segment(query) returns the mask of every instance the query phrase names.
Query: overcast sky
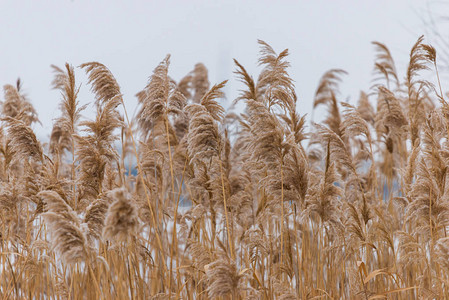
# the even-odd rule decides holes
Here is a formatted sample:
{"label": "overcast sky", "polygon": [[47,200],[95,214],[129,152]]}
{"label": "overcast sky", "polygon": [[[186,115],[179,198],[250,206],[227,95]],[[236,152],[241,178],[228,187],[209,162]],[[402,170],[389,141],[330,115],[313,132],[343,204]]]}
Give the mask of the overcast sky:
{"label": "overcast sky", "polygon": [[[385,0],[321,1],[261,1],[195,1],[181,0],[177,1],[53,0],[0,0],[0,84],[14,84],[18,77],[22,78],[24,88],[38,112],[42,125],[33,125],[39,137],[44,138],[50,134],[52,119],[59,116],[58,104],[60,100],[60,94],[49,87],[52,80],[51,63],[62,67],[66,61],[76,66],[88,61],[98,61],[108,66],[115,76],[124,94],[128,110],[133,112],[136,105],[135,94],[144,87],[152,71],[167,53],[171,54],[170,75],[177,81],[190,71],[197,62],[203,62],[209,70],[211,84],[230,78],[226,91],[229,103],[235,98],[241,86],[235,79],[232,58],[236,58],[255,78],[261,68],[257,68],[258,50],[257,38],[266,41],[278,52],[286,48],[290,50],[291,75],[295,82],[299,98],[298,109],[301,114],[311,113],[313,95],[320,76],[330,68],[343,68],[349,73],[344,79],[340,100],[355,102],[361,89],[367,90],[371,83],[374,53],[371,41],[380,41],[387,45],[395,58],[400,74],[404,74],[410,48],[419,36],[425,32],[419,15],[424,13],[426,1]],[[94,101],[83,70],[76,69],[77,81],[82,84],[79,100],[82,104]],[[93,117],[93,112],[87,112],[86,117]]]}

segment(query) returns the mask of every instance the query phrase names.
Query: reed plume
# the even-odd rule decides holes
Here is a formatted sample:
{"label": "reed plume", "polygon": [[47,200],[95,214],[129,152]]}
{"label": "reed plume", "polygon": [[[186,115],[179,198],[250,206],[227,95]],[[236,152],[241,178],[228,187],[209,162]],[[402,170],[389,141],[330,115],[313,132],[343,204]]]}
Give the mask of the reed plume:
{"label": "reed plume", "polygon": [[5,100],[2,104],[2,116],[7,117],[18,119],[22,121],[27,125],[30,126],[32,123],[39,122],[36,111],[24,93],[21,92],[22,87],[22,83],[20,79],[18,79],[16,85],[17,86],[9,85],[9,84],[4,86],[4,94]]}
{"label": "reed plume", "polygon": [[96,94],[97,105],[101,105],[117,96],[121,96],[120,88],[115,78],[109,69],[104,65],[98,62],[88,62],[79,66],[84,69],[88,75],[89,81],[92,86],[91,89]]}
{"label": "reed plume", "polygon": [[59,253],[64,262],[69,263],[74,263],[79,261],[83,261],[88,257],[86,239],[85,233],[81,229],[79,220],[75,213],[56,192],[50,191],[41,191],[38,195],[46,205],[47,211],[42,214],[49,228],[53,248]]}
{"label": "reed plume", "polygon": [[8,136],[11,140],[10,144],[11,146],[11,151],[15,153],[15,159],[22,160],[32,159],[36,161],[43,162],[44,158],[43,150],[41,145],[33,131],[24,121],[20,120],[20,113],[18,119],[7,117],[3,119],[6,123]]}
{"label": "reed plume", "polygon": [[102,235],[105,239],[119,242],[122,241],[127,241],[138,233],[139,225],[137,217],[137,211],[126,192],[122,189],[117,189],[109,192],[111,197],[114,200],[108,209],[104,221],[104,226]]}

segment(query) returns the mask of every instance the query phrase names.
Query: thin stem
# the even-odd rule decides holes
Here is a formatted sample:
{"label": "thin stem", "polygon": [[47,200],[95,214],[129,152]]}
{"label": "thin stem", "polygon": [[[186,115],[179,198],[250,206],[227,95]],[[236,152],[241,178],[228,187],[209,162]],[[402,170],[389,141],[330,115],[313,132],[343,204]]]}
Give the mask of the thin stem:
{"label": "thin stem", "polygon": [[[171,186],[172,190],[171,192],[173,196],[173,203],[174,201],[174,178],[173,165],[171,151],[170,139],[168,121],[168,117],[166,113],[165,116],[165,123],[167,140],[169,156],[170,171],[171,177]],[[172,279],[173,257],[173,245],[172,245],[170,255],[169,277],[168,287],[169,293],[169,297],[171,297],[171,283]],[[173,238],[175,238],[176,226],[175,226],[173,230]],[[177,214],[175,210],[175,219]],[[172,240],[172,244],[174,243],[174,240]],[[176,211],[177,209],[177,203],[176,205]],[[176,223],[176,218],[175,221]]]}
{"label": "thin stem", "polygon": [[224,211],[226,222],[226,229],[228,238],[229,248],[230,246],[231,258],[234,259],[235,259],[234,251],[232,245],[232,236],[230,230],[228,216],[227,211],[227,207],[225,191],[224,184],[224,178],[223,173],[222,162],[220,158],[219,160],[220,172],[221,176],[222,190],[223,197]]}
{"label": "thin stem", "polygon": [[[137,150],[136,144],[132,131],[130,131],[130,135],[132,140],[133,146],[133,150],[136,157],[139,176],[140,179],[144,187],[144,191],[148,206],[149,206],[151,216],[153,224],[156,225],[156,222],[153,210],[145,181],[143,177],[143,174],[139,157]],[[155,226],[155,231],[156,237],[160,252],[163,258],[163,260],[165,263],[165,253],[163,249],[162,244],[159,233],[157,228]],[[124,109],[125,116],[128,127],[130,124],[126,108],[122,97],[120,97],[121,102]],[[166,271],[167,267],[166,266],[164,262],[163,266],[164,271]]]}
{"label": "thin stem", "polygon": [[283,160],[281,159],[281,183],[281,246],[280,263],[282,266],[283,262],[283,253],[284,249],[283,248],[284,244],[283,240],[284,236],[284,200],[283,173]]}

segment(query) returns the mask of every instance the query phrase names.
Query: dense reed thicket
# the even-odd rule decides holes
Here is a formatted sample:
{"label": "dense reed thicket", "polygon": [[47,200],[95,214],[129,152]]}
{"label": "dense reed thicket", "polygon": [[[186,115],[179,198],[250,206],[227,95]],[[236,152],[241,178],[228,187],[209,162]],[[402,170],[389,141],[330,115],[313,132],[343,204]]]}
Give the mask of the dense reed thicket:
{"label": "dense reed thicket", "polygon": [[245,104],[245,111],[225,111],[221,104],[225,82],[210,86],[206,66],[199,64],[177,83],[169,76],[170,56],[166,57],[154,70],[143,90],[138,93],[139,109],[134,119],[126,113],[126,102],[113,75],[107,67],[97,62],[83,63],[77,71],[86,71],[95,98],[96,118],[87,121],[77,98],[80,85],[76,80],[74,68],[67,63],[64,68],[53,66],[55,76],[52,85],[61,92],[60,117],[55,120],[49,143],[38,141],[31,125],[39,121],[34,108],[22,91],[21,84],[4,86],[4,100],[1,107],[0,156],[0,296],[5,299],[449,299],[449,183],[449,105],[438,80],[435,84],[422,80],[421,71],[431,69],[438,75],[436,51],[420,37],[411,50],[406,76],[397,73],[393,58],[385,45],[375,42],[374,83],[369,91],[361,92],[359,101],[353,105],[339,101],[338,85],[345,71],[334,68],[323,75],[315,92],[314,107],[323,106],[329,110],[322,123],[305,127],[306,119],[298,111],[294,82],[289,75],[288,50],[277,53],[265,42],[259,41],[261,71],[256,81],[236,59],[235,74],[245,86],[235,101]]}

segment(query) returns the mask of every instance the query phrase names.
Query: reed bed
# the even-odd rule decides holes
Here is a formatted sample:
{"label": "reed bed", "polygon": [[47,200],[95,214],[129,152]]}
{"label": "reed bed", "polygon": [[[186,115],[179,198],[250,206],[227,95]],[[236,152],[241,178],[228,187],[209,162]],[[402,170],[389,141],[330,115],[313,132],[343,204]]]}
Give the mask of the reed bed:
{"label": "reed bed", "polygon": [[[234,103],[244,104],[244,110],[222,108],[226,81],[211,85],[206,67],[199,62],[189,74],[177,82],[169,76],[170,56],[165,57],[152,73],[146,86],[137,94],[139,109],[134,117],[127,113],[126,102],[111,71],[100,62],[88,62],[76,68],[67,63],[64,67],[53,66],[54,76],[52,87],[60,91],[60,117],[55,119],[49,142],[39,141],[31,127],[38,119],[33,106],[22,90],[22,83],[5,85],[1,113],[0,144],[0,298],[5,299],[376,299],[449,299],[449,186],[448,181],[449,151],[449,105],[438,78],[434,84],[423,79],[423,71],[429,70],[439,77],[436,51],[420,37],[412,47],[405,76],[397,73],[393,58],[385,44],[375,42],[373,86],[352,105],[339,100],[339,85],[346,71],[331,69],[323,75],[316,90],[313,106],[328,108],[320,123],[306,126],[306,117],[298,112],[294,82],[289,74],[288,49],[278,53],[261,40],[259,60],[262,70],[255,80],[236,59],[235,75],[245,86]],[[86,72],[95,101],[96,119],[86,120],[77,98],[80,87],[74,71]]]}

